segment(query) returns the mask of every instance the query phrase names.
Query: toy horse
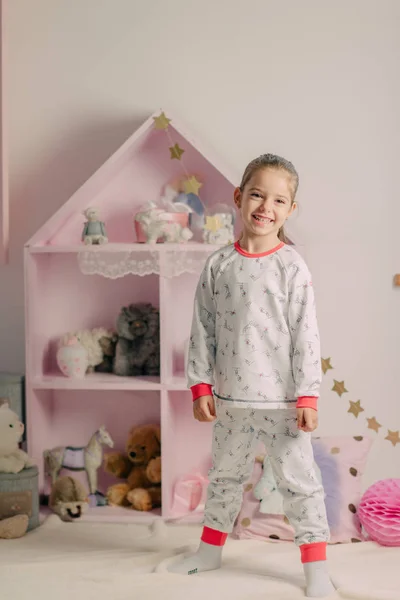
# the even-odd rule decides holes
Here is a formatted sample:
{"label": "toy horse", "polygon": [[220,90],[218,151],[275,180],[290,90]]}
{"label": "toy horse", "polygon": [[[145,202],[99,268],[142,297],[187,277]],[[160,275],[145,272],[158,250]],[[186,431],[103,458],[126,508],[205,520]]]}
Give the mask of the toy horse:
{"label": "toy horse", "polygon": [[45,472],[51,479],[54,484],[62,468],[74,471],[86,471],[90,493],[89,498],[90,506],[102,505],[106,504],[105,496],[97,490],[97,471],[102,463],[102,446],[106,445],[112,448],[115,444],[104,426],[102,426],[92,435],[86,447],[56,447],[52,449],[44,451]]}

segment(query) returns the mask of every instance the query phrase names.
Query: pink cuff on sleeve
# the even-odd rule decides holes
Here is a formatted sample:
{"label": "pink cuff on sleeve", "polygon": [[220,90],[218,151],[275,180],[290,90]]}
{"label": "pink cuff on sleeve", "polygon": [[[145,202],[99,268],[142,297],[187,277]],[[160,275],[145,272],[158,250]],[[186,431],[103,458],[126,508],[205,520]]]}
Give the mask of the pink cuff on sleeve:
{"label": "pink cuff on sleeve", "polygon": [[314,397],[302,396],[297,399],[296,408],[311,408],[315,410],[317,410],[317,405],[318,397]]}
{"label": "pink cuff on sleeve", "polygon": [[306,563],[326,560],[326,554],[327,542],[317,542],[315,543],[305,544],[300,546],[301,558],[301,563]]}
{"label": "pink cuff on sleeve", "polygon": [[194,401],[198,398],[202,396],[212,395],[212,386],[209,384],[201,383],[195,385],[191,387],[192,396],[192,400]]}

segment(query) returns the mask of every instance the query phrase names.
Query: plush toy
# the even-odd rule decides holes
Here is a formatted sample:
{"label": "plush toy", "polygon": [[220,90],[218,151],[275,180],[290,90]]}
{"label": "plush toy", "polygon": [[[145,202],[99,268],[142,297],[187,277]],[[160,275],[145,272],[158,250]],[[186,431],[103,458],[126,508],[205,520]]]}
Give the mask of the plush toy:
{"label": "plush toy", "polygon": [[276,514],[280,515],[284,514],[283,507],[283,501],[282,496],[277,487],[270,462],[268,455],[264,457],[256,457],[257,462],[261,462],[263,466],[262,476],[254,489],[254,495],[256,499],[260,500],[260,505],[259,509],[261,513],[270,514]]}
{"label": "plush toy", "polygon": [[157,243],[158,239],[168,242],[180,243],[189,241],[194,235],[188,227],[183,227],[180,223],[171,220],[171,214],[174,215],[176,213],[170,213],[152,206],[150,209],[140,212],[135,215],[135,221],[140,224],[145,235],[147,243]]}
{"label": "plush toy", "polygon": [[97,208],[87,208],[83,213],[87,220],[84,224],[82,235],[82,240],[86,245],[97,244],[104,244],[108,242],[108,239],[106,234],[104,222],[99,219],[98,212]]}
{"label": "plush toy", "polygon": [[28,526],[29,521],[29,517],[25,514],[21,514],[19,515],[15,515],[6,519],[0,520],[0,539],[14,539],[22,537],[26,533]]}
{"label": "plush toy", "polygon": [[70,476],[64,476],[56,480],[52,487],[49,502],[50,507],[63,521],[72,522],[80,518],[87,509],[89,504],[87,491],[81,482]]}
{"label": "plush toy", "polygon": [[97,472],[102,463],[103,451],[102,446],[114,447],[114,443],[110,435],[103,424],[91,437],[87,445],[82,447],[70,446],[61,446],[46,450],[43,452],[45,472],[50,477],[53,486],[56,482],[59,474],[62,469],[68,469],[72,471],[85,471],[87,476],[90,491],[89,500],[91,506],[102,505],[106,503],[104,496],[97,488],[98,481]]}
{"label": "plush toy", "polygon": [[104,456],[104,468],[106,472],[127,481],[111,486],[107,491],[107,497],[109,505],[125,506],[140,511],[149,511],[153,508],[161,506],[161,446],[160,427],[152,424],[131,428],[126,444],[126,453],[112,453]]}
{"label": "plush toy", "polygon": [[83,379],[88,371],[88,353],[85,347],[79,342],[77,337],[74,336],[69,338],[64,346],[62,342],[60,342],[56,355],[57,364],[62,373],[67,377],[70,377],[76,379]]}
{"label": "plush toy", "polygon": [[[7,473],[17,473],[26,468],[33,466],[33,463],[26,453],[19,448],[19,443],[24,432],[24,425],[19,419],[18,415],[9,408],[9,403],[6,401],[0,405],[0,472]],[[0,520],[0,539],[13,539],[21,537],[26,533],[29,521],[29,517],[25,514],[19,514]]]}
{"label": "plush toy", "polygon": [[101,363],[95,366],[95,371],[105,373],[113,373],[113,366],[116,349],[116,344],[119,336],[115,333],[111,333],[110,336],[102,336],[99,340],[99,344],[103,352],[103,359]]}
{"label": "plush toy", "polygon": [[226,213],[218,213],[206,218],[206,222],[203,231],[203,239],[205,243],[220,245],[227,245],[233,243],[234,239],[234,218],[232,214]]}
{"label": "plush toy", "polygon": [[19,419],[18,415],[9,408],[8,402],[4,402],[0,407],[0,472],[7,473],[17,473],[34,465],[33,461],[29,457],[23,450],[19,448],[19,443],[24,432],[24,425]]}
{"label": "plush toy", "polygon": [[[76,338],[80,344],[84,347],[87,352],[88,358],[88,366],[86,372],[91,373],[95,370],[100,370],[105,372],[108,364],[111,369],[109,358],[110,352],[112,356],[115,351],[115,346],[117,339],[116,333],[103,327],[98,328],[74,331],[70,332],[63,336],[59,341],[59,348],[67,345],[72,339]],[[107,356],[105,352],[106,348]]]}
{"label": "plush toy", "polygon": [[116,345],[113,372],[117,375],[126,376],[152,375],[157,377],[160,373],[160,351],[159,328],[159,310],[155,308],[149,303],[138,303],[122,308],[117,321],[118,340]]}
{"label": "plush toy", "polygon": [[[256,499],[260,500],[260,505],[259,509],[261,513],[273,515],[284,515],[283,504],[283,498],[278,488],[273,472],[270,460],[267,454],[263,456],[257,456],[256,461],[262,463],[263,467],[262,475],[253,492]],[[317,479],[321,484],[322,478],[321,472],[316,462],[314,460],[314,468]]]}

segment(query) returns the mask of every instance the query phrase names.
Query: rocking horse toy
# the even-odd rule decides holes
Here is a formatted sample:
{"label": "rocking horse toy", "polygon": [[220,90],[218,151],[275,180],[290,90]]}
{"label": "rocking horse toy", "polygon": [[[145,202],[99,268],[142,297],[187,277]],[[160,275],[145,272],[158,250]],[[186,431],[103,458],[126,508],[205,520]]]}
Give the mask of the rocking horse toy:
{"label": "rocking horse toy", "polygon": [[72,471],[86,471],[90,491],[89,500],[89,506],[103,506],[107,504],[106,498],[97,488],[98,483],[97,476],[97,471],[102,463],[102,446],[105,445],[112,448],[114,443],[105,426],[101,426],[92,436],[86,446],[82,447],[56,447],[49,450],[45,450],[43,454],[45,466],[45,471],[46,475],[50,476],[53,484],[54,484],[62,468]]}

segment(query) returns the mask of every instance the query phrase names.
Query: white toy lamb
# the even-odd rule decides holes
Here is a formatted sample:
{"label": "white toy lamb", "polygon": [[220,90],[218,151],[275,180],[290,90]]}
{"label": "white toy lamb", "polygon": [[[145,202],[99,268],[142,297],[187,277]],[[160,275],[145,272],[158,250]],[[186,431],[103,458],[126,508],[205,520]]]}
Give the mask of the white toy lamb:
{"label": "white toy lamb", "polygon": [[0,472],[5,473],[17,473],[21,471],[25,468],[29,468],[34,464],[27,454],[22,450],[18,446],[24,432],[24,425],[19,419],[18,415],[9,408],[9,404],[6,402],[0,406]]}
{"label": "white toy lamb", "polygon": [[114,339],[115,333],[102,327],[91,329],[81,330],[73,332],[70,332],[63,336],[59,341],[59,347],[65,346],[72,338],[76,337],[81,345],[84,347],[88,355],[88,364],[87,373],[92,373],[96,367],[102,363],[104,358],[104,352],[100,341],[104,338]]}

